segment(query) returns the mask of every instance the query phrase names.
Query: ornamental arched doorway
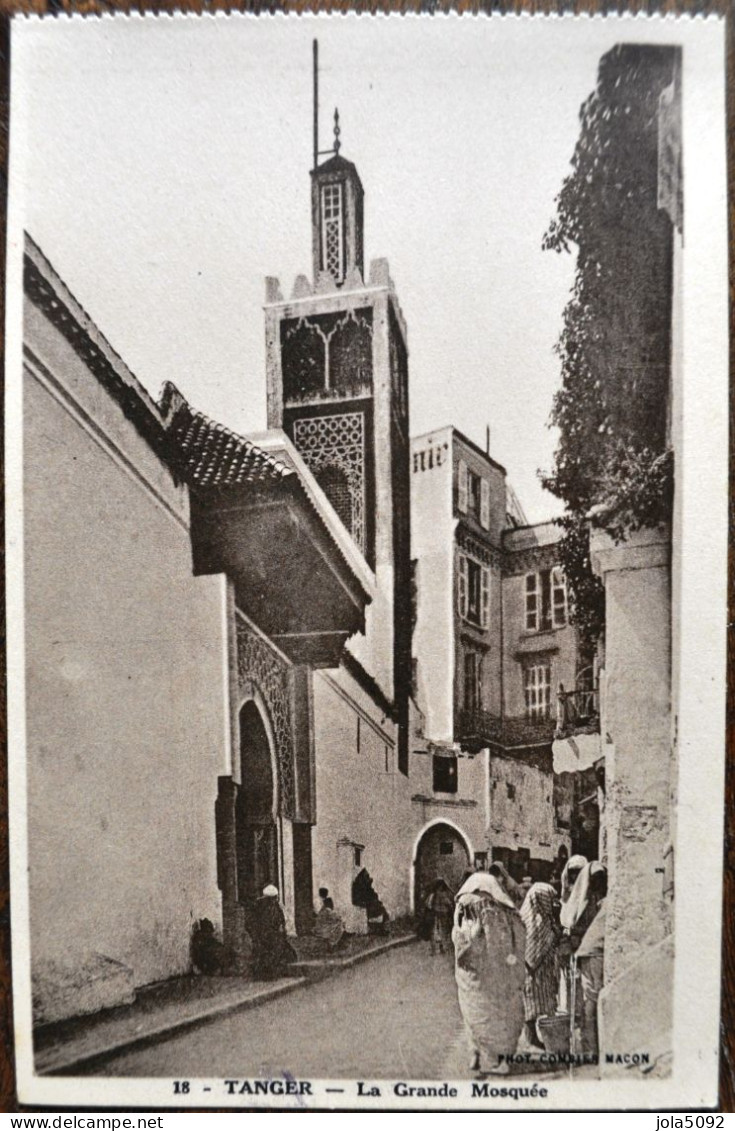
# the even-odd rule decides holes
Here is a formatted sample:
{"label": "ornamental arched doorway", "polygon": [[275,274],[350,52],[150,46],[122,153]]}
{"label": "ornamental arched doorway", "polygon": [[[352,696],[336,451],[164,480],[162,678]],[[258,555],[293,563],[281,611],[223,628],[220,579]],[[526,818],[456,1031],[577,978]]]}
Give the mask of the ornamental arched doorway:
{"label": "ornamental arched doorway", "polygon": [[235,802],[235,838],[238,899],[241,904],[246,904],[261,895],[263,888],[268,884],[278,885],[278,844],[276,818],[277,791],[271,742],[260,711],[255,702],[249,700],[242,706],[239,716],[240,748],[240,783]]}
{"label": "ornamental arched doorway", "polygon": [[457,828],[445,822],[436,822],[425,829],[416,845],[414,863],[414,908],[418,911],[422,908],[433,884],[439,878],[444,879],[454,893],[458,890],[464,875],[471,867],[469,844]]}

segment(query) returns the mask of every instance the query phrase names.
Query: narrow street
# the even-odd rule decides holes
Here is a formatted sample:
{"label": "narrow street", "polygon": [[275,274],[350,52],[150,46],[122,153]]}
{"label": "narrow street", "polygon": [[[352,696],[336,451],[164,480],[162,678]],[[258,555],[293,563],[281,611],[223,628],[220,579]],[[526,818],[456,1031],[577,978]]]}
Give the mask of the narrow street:
{"label": "narrow street", "polygon": [[112,1076],[229,1077],[279,1076],[286,1072],[297,1078],[396,1078],[417,1079],[471,1078],[455,988],[451,955],[431,956],[426,943],[416,943],[367,961],[346,972],[302,988],[262,1006],[234,1014],[155,1045],[112,1058],[94,1073]]}

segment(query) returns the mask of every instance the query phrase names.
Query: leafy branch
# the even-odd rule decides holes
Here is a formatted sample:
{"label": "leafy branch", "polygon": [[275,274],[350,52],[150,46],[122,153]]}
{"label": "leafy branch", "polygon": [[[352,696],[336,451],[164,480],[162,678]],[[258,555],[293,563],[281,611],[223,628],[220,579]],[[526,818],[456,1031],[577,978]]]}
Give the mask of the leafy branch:
{"label": "leafy branch", "polygon": [[551,421],[561,433],[551,472],[542,477],[545,486],[566,504],[561,554],[570,587],[573,616],[583,635],[592,640],[603,629],[602,588],[590,569],[587,516],[594,509],[596,521],[620,541],[629,530],[667,520],[673,495],[673,461],[667,451],[672,273],[671,221],[658,207],[658,111],[660,94],[673,78],[672,49],[624,44],[607,53],[600,62],[597,88],[582,106],[580,132],[569,173],[556,200],[556,213],[542,242],[545,249],[577,254],[575,279],[556,349],[560,359],[561,384],[553,399]]}

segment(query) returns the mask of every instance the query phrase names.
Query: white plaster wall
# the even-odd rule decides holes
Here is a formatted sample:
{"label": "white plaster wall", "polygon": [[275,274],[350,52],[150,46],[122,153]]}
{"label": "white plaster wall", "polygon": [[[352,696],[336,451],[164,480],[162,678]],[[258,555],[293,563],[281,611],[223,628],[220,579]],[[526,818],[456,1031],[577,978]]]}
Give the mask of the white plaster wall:
{"label": "white plaster wall", "polygon": [[649,1071],[660,1061],[659,1073],[668,1069],[672,1043],[672,994],[661,990],[674,984],[674,936],[670,934],[657,945],[646,950],[638,962],[624,971],[612,982],[607,980],[607,961],[605,970],[606,982],[600,994],[598,1010],[599,1039],[601,1056],[601,1074],[605,1077],[630,1075],[630,1068],[616,1059],[622,1056],[646,1058],[644,1071]]}
{"label": "white plaster wall", "polygon": [[445,820],[456,826],[469,842],[475,852],[486,851],[486,840],[487,752],[483,751],[471,757],[463,755],[458,758],[457,789],[456,794],[433,793],[433,760],[430,752],[414,751],[411,756],[411,791],[413,799],[411,814],[415,837],[419,836],[429,823],[438,820]]}
{"label": "white plaster wall", "polygon": [[[569,845],[569,837],[556,829],[554,822],[553,777],[535,766],[523,762],[521,758],[513,759],[495,756],[491,758],[490,777],[490,816],[488,838],[491,847],[505,847],[515,850],[526,847],[536,859],[551,860],[556,857],[561,844]],[[509,797],[508,786],[515,792],[514,798]]]}
{"label": "white plaster wall", "polygon": [[[359,868],[352,870],[350,849],[339,842],[348,841],[365,846],[361,861],[373,878],[375,889],[392,917],[409,912],[409,881],[412,841],[410,812],[412,781],[398,771],[396,763],[396,728],[383,716],[348,675],[341,670],[314,676],[314,704],[317,822],[312,834],[313,887],[328,886],[340,913],[351,915],[351,881]],[[361,715],[359,753],[357,747],[357,714]]]}
{"label": "white plaster wall", "polygon": [[415,750],[410,757],[410,788],[412,792],[412,808],[410,812],[413,834],[412,870],[415,864],[421,838],[425,831],[441,820],[456,829],[469,847],[470,855],[487,850],[487,751],[483,750],[473,757],[461,756],[457,764],[457,794],[434,793],[432,758],[430,751]]}
{"label": "white plaster wall", "polygon": [[[213,809],[219,774],[228,773],[223,578],[193,578],[185,496],[67,344],[33,308],[28,313],[26,336],[43,362],[65,387],[54,395],[28,374],[25,383],[25,470],[26,626],[31,948],[34,971],[55,960],[72,970],[96,952],[129,965],[138,986],[187,969],[190,926],[201,915],[219,921]],[[81,401],[93,422],[88,432],[71,413]]]}
{"label": "white plaster wall", "polygon": [[[449,743],[453,738],[454,620],[452,481],[451,427],[412,440],[411,493],[411,533],[412,557],[418,560],[417,573],[418,596],[416,624],[413,637],[413,656],[418,659],[418,702],[425,716],[425,733],[428,740]],[[425,457],[424,470],[416,469],[415,454],[434,451],[431,470]],[[442,463],[437,465],[435,455],[437,450],[442,451]]]}
{"label": "white plaster wall", "polygon": [[393,641],[393,602],[392,598],[393,574],[392,562],[384,561],[376,572],[376,582],[371,602],[365,608],[365,633],[357,633],[348,639],[346,648],[369,674],[375,679],[387,699],[393,700],[393,661],[392,657]]}
{"label": "white plaster wall", "polygon": [[394,699],[394,559],[393,536],[393,489],[391,459],[391,412],[392,398],[389,335],[389,297],[386,289],[372,297],[373,317],[372,352],[373,376],[373,449],[375,480],[375,564],[376,590],[373,600],[366,610],[366,631],[364,641],[357,637],[353,637],[355,654],[389,699]]}
{"label": "white plaster wall", "polygon": [[631,535],[628,542],[615,548],[605,535],[595,534],[592,544],[594,567],[605,577],[606,631],[602,732],[610,737],[614,746],[607,745],[605,817],[609,876],[606,933],[606,980],[613,980],[642,957],[646,948],[659,943],[669,928],[669,910],[663,893],[664,848],[669,838],[671,710],[670,687],[671,595],[666,531],[644,531]]}

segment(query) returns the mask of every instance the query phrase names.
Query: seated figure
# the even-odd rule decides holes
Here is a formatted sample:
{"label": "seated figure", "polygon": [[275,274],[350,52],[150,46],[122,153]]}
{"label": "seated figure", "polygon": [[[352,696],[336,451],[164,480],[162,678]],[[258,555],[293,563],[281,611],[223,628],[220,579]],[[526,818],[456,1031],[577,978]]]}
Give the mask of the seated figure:
{"label": "seated figure", "polygon": [[213,923],[209,919],[205,918],[197,921],[193,929],[190,947],[191,961],[194,972],[205,975],[223,974],[225,966],[225,949],[222,943],[216,937]]}
{"label": "seated figure", "polygon": [[263,890],[263,894],[255,903],[247,926],[253,943],[253,977],[257,980],[268,980],[284,976],[289,963],[293,962],[297,957],[287,937],[285,916],[280,904],[278,889],[270,883]]}
{"label": "seated figure", "polygon": [[335,949],[342,940],[344,933],[344,923],[341,917],[334,909],[334,905],[327,888],[321,886],[319,893],[321,904],[315,918],[313,933],[315,937],[325,940],[329,949]]}
{"label": "seated figure", "polygon": [[384,935],[388,933],[388,924],[391,918],[383,904],[376,895],[375,898],[371,900],[366,909],[367,915],[368,933]]}

